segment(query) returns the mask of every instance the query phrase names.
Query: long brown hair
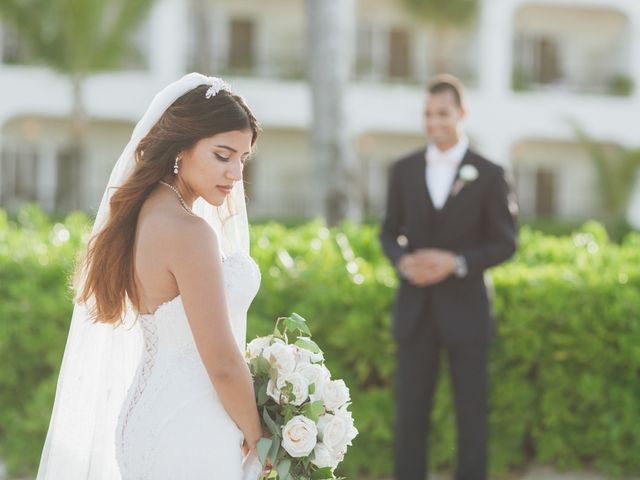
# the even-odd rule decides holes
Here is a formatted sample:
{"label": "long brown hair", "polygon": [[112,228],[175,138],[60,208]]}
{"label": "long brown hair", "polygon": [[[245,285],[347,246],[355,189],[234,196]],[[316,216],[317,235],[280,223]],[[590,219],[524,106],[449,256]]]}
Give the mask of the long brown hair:
{"label": "long brown hair", "polygon": [[180,152],[190,149],[200,140],[221,133],[238,130],[250,130],[252,134],[252,144],[256,141],[259,129],[256,119],[241,97],[224,90],[210,98],[206,98],[207,85],[201,85],[178,98],[165,112],[138,145],[135,152],[135,165],[131,174],[122,185],[118,187],[111,197],[109,215],[103,228],[90,239],[84,258],[78,268],[76,277],[85,280],[75,300],[88,306],[91,318],[95,322],[117,324],[121,322],[128,300],[139,312],[140,300],[135,281],[133,250],[138,216],[144,202],[160,181],[172,172],[174,161]]}

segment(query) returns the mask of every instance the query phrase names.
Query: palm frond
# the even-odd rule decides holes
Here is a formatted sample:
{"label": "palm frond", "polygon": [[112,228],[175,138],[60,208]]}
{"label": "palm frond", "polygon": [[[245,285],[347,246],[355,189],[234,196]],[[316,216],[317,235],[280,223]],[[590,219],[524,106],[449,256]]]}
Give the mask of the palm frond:
{"label": "palm frond", "polygon": [[128,47],[134,30],[148,13],[155,0],[114,0],[108,2],[104,0],[0,0],[0,17],[14,28],[25,43],[36,61],[41,61],[59,71],[70,74],[87,73],[117,66],[124,59],[128,57],[130,51]]}
{"label": "palm frond", "polygon": [[606,148],[602,145],[595,142],[578,124],[574,122],[574,131],[579,142],[588,154],[597,173],[599,191],[604,211],[615,219],[623,216],[627,207],[633,189],[635,184],[636,172],[640,166],[640,150],[626,150],[620,147]]}
{"label": "palm frond", "polygon": [[406,8],[420,19],[428,23],[439,26],[463,26],[467,24],[476,17],[478,6],[478,0],[403,0]]}
{"label": "palm frond", "polygon": [[111,2],[112,16],[112,21],[105,35],[97,49],[96,55],[95,59],[100,61],[95,64],[96,69],[110,68],[116,65],[122,57],[122,52],[131,41],[131,36],[135,29],[144,19],[147,15],[154,0],[122,0],[121,2]]}

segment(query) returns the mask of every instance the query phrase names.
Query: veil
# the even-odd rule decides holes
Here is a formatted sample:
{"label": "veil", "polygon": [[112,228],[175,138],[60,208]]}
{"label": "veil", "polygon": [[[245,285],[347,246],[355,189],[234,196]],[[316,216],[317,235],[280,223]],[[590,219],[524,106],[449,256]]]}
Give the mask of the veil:
{"label": "veil", "polygon": [[[121,480],[115,452],[115,435],[118,416],[142,354],[143,340],[139,322],[135,322],[136,315],[129,304],[120,326],[91,322],[87,307],[75,304],[69,332],[60,370],[50,423],[41,457],[37,480]],[[229,86],[218,78],[191,73],[170,84],[156,95],[145,113],[134,129],[131,138],[114,167],[97,213],[92,235],[96,234],[104,225],[109,215],[109,201],[114,189],[122,184],[133,170],[136,147],[174,101],[187,92],[201,85],[212,85],[206,94],[207,98],[222,90],[229,90]],[[249,253],[249,233],[243,184],[239,181],[221,207],[213,207],[201,198],[195,201],[192,210],[207,221],[216,232],[223,254],[227,256],[236,253]]]}

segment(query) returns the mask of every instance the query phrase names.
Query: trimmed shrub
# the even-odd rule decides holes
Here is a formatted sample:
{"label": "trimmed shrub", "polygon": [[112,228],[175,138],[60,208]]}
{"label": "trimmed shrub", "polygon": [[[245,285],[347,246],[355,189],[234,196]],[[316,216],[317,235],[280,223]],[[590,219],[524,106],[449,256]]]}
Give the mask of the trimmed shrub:
{"label": "trimmed shrub", "polygon": [[[603,227],[591,222],[572,234],[554,238],[528,228],[522,229],[520,247],[514,260],[491,271],[498,330],[491,357],[491,469],[496,474],[518,468],[531,461],[548,462],[564,469],[591,468],[622,477],[640,474],[640,401],[640,234],[629,234],[620,245],[610,242]],[[352,478],[389,476],[393,462],[393,396],[394,344],[390,334],[390,306],[397,283],[396,275],[379,248],[377,227],[346,224],[333,230],[318,221],[294,227],[271,223],[252,226],[252,254],[262,269],[262,287],[249,312],[249,338],[270,332],[276,318],[295,311],[307,319],[334,375],[344,379],[351,388],[354,418],[360,432],[339,472]],[[77,213],[54,225],[36,208],[28,207],[12,222],[0,211],[0,455],[5,458],[12,474],[30,474],[36,470],[49,419],[57,376],[71,314],[71,293],[66,286],[76,253],[87,237],[87,218]],[[434,410],[431,437],[431,466],[437,469],[451,469],[455,461],[455,422],[447,370],[443,364]]]}
{"label": "trimmed shrub", "polygon": [[63,222],[51,224],[45,214],[36,207],[30,206],[21,210],[16,221],[10,221],[4,211],[0,210],[0,456],[5,459],[9,472],[22,475],[32,473],[37,467],[49,420],[57,378],[68,331],[72,308],[68,277],[73,268],[76,253],[86,239],[87,219],[83,214],[71,214]]}

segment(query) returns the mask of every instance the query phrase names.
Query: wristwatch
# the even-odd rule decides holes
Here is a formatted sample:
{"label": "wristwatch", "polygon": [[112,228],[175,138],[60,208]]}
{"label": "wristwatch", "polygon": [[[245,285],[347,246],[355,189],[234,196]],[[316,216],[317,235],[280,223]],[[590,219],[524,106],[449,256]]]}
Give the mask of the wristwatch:
{"label": "wristwatch", "polygon": [[467,264],[465,257],[461,255],[456,255],[454,258],[454,270],[453,272],[455,276],[459,278],[463,278],[467,275],[468,271]]}

